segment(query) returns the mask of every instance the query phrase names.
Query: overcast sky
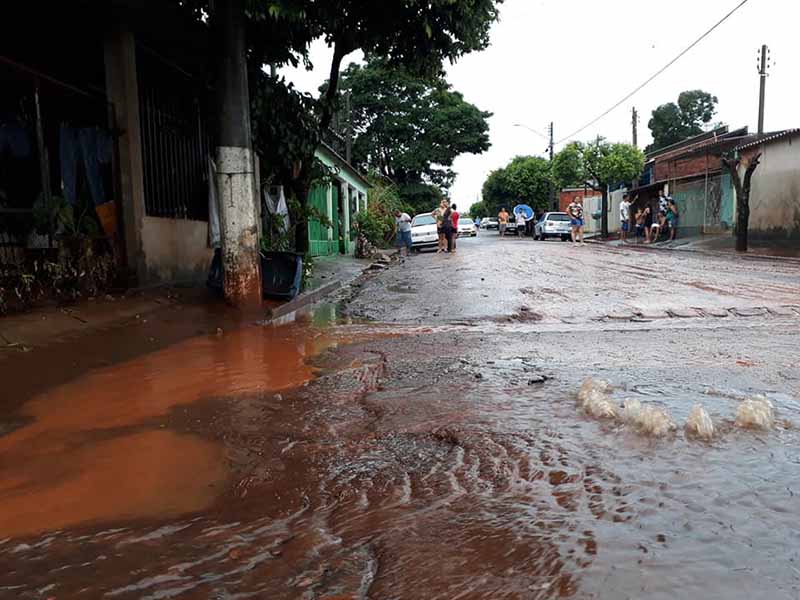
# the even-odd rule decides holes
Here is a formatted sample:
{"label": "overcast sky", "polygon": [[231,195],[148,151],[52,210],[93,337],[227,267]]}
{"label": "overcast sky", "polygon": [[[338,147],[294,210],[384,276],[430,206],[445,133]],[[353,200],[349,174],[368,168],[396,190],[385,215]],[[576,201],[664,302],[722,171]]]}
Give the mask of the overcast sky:
{"label": "overcast sky", "polygon": [[[501,6],[500,21],[492,27],[490,48],[464,57],[456,64],[447,67],[448,81],[472,103],[495,114],[490,121],[492,149],[481,155],[461,155],[454,165],[459,177],[450,193],[455,201],[467,206],[476,200],[487,174],[519,154],[545,155],[547,141],[513,124],[522,123],[545,134],[551,119],[555,124],[555,139],[562,140],[609,108],[683,50],[742,0],[673,0],[666,2],[631,0],[506,0]],[[639,138],[640,148],[652,142],[647,123],[655,106],[676,100],[680,91],[701,88],[719,97],[717,119],[735,127],[747,125],[754,131],[757,125],[758,90],[757,57],[762,43],[770,45],[772,65],[767,83],[766,130],[800,127],[800,0],[750,0],[741,9],[667,71],[602,120],[574,138],[586,141],[600,134],[612,141],[631,142],[631,109],[635,106],[640,113]],[[315,71],[287,70],[283,72],[302,90],[313,92],[326,79],[331,51],[320,42],[311,49]],[[344,62],[361,59],[356,53]]]}

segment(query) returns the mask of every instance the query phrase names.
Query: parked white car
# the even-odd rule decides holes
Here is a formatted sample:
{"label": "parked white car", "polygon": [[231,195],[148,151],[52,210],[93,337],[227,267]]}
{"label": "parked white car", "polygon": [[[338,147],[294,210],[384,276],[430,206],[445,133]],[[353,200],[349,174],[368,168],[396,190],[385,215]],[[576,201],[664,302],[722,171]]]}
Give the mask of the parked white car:
{"label": "parked white car", "polygon": [[536,223],[534,231],[534,239],[545,241],[549,237],[560,237],[562,241],[569,241],[571,237],[570,217],[566,213],[560,212],[548,212],[543,215],[540,220]]}
{"label": "parked white car", "polygon": [[477,228],[473,220],[469,218],[460,217],[458,224],[458,237],[473,237],[477,236]]}
{"label": "parked white car", "polygon": [[435,218],[429,213],[424,214],[419,214],[413,217],[411,225],[412,249],[419,250],[423,248],[430,248],[438,246],[438,232]]}

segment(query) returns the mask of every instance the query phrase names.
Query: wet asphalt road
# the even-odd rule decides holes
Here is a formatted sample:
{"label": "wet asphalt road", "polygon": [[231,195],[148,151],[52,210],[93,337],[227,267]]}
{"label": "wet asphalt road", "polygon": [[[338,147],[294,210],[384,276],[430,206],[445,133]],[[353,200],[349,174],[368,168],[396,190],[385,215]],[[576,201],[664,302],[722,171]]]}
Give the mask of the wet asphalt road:
{"label": "wet asphalt road", "polygon": [[501,238],[494,232],[481,232],[480,237],[460,240],[460,249],[453,255],[425,251],[412,256],[403,266],[369,282],[351,307],[353,315],[389,322],[438,324],[464,320],[476,322],[501,319],[526,311],[534,314],[523,318],[540,318],[546,322],[570,321],[583,322],[609,317],[619,319],[636,316],[663,318],[668,311],[678,315],[693,314],[693,309],[719,314],[727,310],[769,307],[783,313],[785,305],[800,305],[800,263],[704,255],[678,251],[648,251],[636,246],[621,248],[590,244],[583,246],[558,241],[536,242],[529,239]]}
{"label": "wet asphalt road", "polygon": [[[796,524],[800,490],[800,266],[797,262],[748,260],[498,238],[492,233],[462,243],[454,256],[422,254],[364,279],[339,300],[281,328],[251,328],[195,339],[92,373],[26,405],[36,421],[15,434],[23,443],[9,451],[37,458],[37,426],[54,451],[84,458],[58,471],[59,487],[86,494],[103,508],[94,516],[39,514],[40,531],[25,530],[20,519],[4,518],[13,536],[0,530],[0,597],[404,599],[507,598],[800,598],[800,530]],[[630,398],[666,414],[674,426],[662,436],[619,418],[597,419],[577,405],[577,391],[587,377],[606,379],[614,386],[607,399],[615,406]],[[0,497],[35,521],[30,505],[59,498],[44,482],[27,483],[28,470],[5,462]],[[115,497],[87,474],[113,472],[115,466],[140,478],[137,489],[151,511],[114,511]],[[55,438],[40,409],[72,406],[70,398],[99,396],[120,377],[124,388],[110,397],[122,405],[133,387],[136,410],[116,411],[106,403],[83,402],[88,419],[51,418],[59,428]],[[775,418],[763,430],[737,426],[737,412],[747,399],[772,402]],[[699,402],[709,414],[716,430],[711,440],[697,439],[684,430],[691,407]],[[185,457],[174,466],[151,451],[142,467],[126,442],[142,438],[148,447]],[[115,448],[115,454],[95,465],[91,448]],[[300,365],[310,366],[304,384],[296,375]],[[194,473],[192,485],[169,473]],[[190,372],[177,376],[167,363]]]}

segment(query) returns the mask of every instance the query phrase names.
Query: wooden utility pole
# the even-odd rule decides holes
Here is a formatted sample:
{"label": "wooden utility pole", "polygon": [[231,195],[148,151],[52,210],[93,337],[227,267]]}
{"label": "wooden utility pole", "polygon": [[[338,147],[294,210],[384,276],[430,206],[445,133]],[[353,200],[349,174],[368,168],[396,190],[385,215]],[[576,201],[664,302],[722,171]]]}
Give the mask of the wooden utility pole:
{"label": "wooden utility pole", "polygon": [[217,181],[220,215],[225,300],[237,307],[260,305],[262,296],[261,285],[253,154],[252,149],[249,93],[247,73],[244,0],[228,0],[216,3],[214,18],[219,36],[219,68],[217,81],[218,97],[219,138],[216,151]]}
{"label": "wooden utility pole", "polygon": [[768,75],[769,62],[768,53],[769,55],[769,50],[766,44],[761,47],[760,63],[759,67],[760,83],[759,111],[758,118],[758,134],[761,135],[764,133],[765,93],[766,79]]}
{"label": "wooden utility pole", "polygon": [[345,149],[346,161],[351,164],[352,158],[352,151],[353,139],[352,122],[351,91],[347,91],[344,95],[345,103],[346,128],[345,133]]}
{"label": "wooden utility pole", "polygon": [[[552,169],[552,164],[554,157],[554,122],[551,122],[549,126],[549,143],[548,150],[550,163]],[[556,191],[555,184],[551,178],[550,187],[550,197],[551,210],[558,211],[559,209],[558,195]]]}
{"label": "wooden utility pole", "polygon": [[638,148],[638,124],[639,118],[637,110],[634,106],[632,112],[632,142],[633,146]]}

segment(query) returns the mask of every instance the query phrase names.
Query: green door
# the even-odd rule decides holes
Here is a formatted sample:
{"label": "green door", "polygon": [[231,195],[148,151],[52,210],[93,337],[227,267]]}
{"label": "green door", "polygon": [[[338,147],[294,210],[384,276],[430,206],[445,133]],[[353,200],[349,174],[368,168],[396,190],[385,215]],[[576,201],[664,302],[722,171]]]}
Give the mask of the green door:
{"label": "green door", "polygon": [[[312,256],[320,256],[327,255],[329,251],[328,236],[327,227],[322,225],[319,218],[310,218],[308,226],[309,244],[309,251]],[[313,186],[309,195],[309,207],[313,209],[315,213],[323,215],[327,214],[327,186]]]}

